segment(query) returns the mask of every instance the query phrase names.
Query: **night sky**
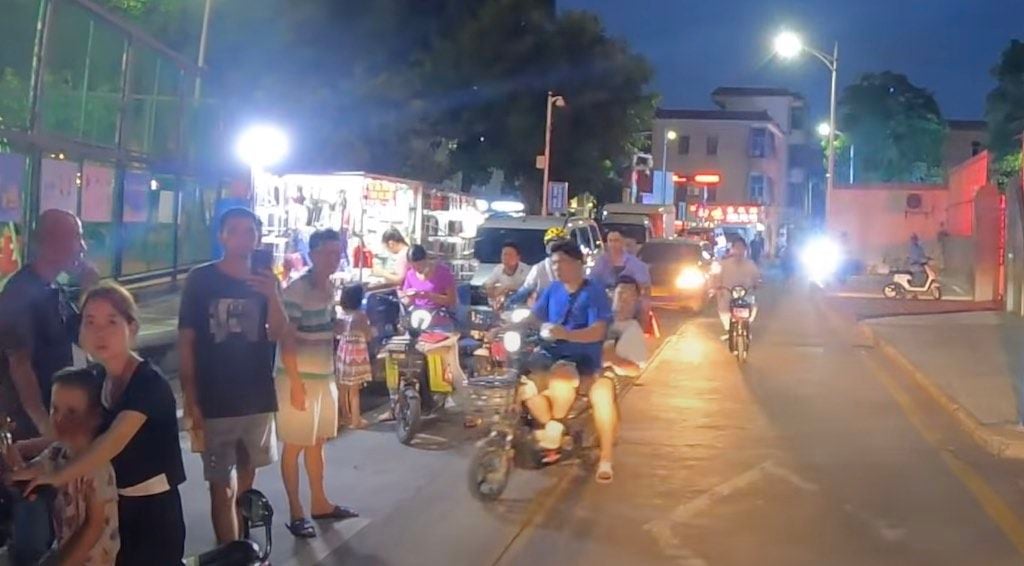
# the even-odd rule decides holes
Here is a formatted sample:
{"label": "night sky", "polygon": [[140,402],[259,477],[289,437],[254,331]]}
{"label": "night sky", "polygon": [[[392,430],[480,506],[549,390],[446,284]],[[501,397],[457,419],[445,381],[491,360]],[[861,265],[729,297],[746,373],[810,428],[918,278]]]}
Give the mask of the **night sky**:
{"label": "night sky", "polygon": [[661,107],[712,108],[709,95],[716,86],[778,86],[792,89],[807,96],[816,120],[827,116],[829,76],[825,65],[807,54],[796,61],[782,62],[770,56],[771,40],[776,31],[785,27],[801,34],[806,42],[827,51],[837,39],[840,50],[839,89],[865,72],[889,70],[906,74],[913,83],[933,91],[946,118],[982,119],[985,96],[995,83],[988,73],[1012,38],[1024,38],[1024,0],[558,0],[559,9],[585,9],[599,13],[611,34],[626,38],[635,49],[645,55],[657,70],[653,88],[662,94]]}

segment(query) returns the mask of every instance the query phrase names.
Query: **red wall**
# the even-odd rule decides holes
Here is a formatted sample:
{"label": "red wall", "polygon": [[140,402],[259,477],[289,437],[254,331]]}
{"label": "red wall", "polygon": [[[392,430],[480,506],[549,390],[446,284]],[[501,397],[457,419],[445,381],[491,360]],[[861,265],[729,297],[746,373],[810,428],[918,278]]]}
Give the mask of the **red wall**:
{"label": "red wall", "polygon": [[[869,266],[880,264],[887,259],[906,258],[911,234],[917,233],[930,254],[936,249],[938,232],[945,221],[950,192],[944,186],[907,184],[846,185],[835,189],[830,199],[828,225],[829,232],[838,235],[846,232],[852,252]],[[914,211],[908,210],[906,203],[909,194],[921,195],[922,206]]]}
{"label": "red wall", "polygon": [[947,213],[947,229],[953,236],[971,236],[974,232],[974,207],[973,202],[978,191],[988,183],[988,152],[982,152],[967,161],[952,169],[949,174],[949,209]]}

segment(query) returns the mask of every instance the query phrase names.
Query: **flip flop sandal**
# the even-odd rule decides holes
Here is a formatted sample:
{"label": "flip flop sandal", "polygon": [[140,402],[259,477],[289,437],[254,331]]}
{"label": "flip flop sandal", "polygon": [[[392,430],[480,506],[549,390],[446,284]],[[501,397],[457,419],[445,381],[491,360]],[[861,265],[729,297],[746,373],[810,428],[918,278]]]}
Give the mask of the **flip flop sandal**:
{"label": "flip flop sandal", "polygon": [[541,464],[546,466],[551,465],[558,463],[561,459],[562,455],[560,450],[556,449],[554,450],[544,450],[542,454],[541,460]]}
{"label": "flip flop sandal", "polygon": [[329,513],[323,514],[316,514],[312,515],[312,518],[319,521],[328,520],[340,521],[359,517],[358,513],[352,509],[341,506],[335,506]]}
{"label": "flip flop sandal", "polygon": [[317,533],[314,525],[307,518],[302,518],[291,521],[285,525],[288,531],[297,538],[302,538],[309,539],[317,537]]}
{"label": "flip flop sandal", "polygon": [[612,462],[603,461],[598,464],[597,471],[595,475],[595,480],[600,484],[608,484],[612,482],[614,474],[613,473]]}

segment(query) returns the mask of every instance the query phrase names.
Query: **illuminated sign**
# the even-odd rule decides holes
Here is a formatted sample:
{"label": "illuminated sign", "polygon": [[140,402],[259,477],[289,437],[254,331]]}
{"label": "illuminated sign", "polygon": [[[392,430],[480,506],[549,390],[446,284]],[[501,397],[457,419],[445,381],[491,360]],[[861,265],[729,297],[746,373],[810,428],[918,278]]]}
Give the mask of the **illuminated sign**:
{"label": "illuminated sign", "polygon": [[735,224],[753,224],[758,223],[761,219],[760,215],[761,211],[758,206],[736,205],[690,205],[690,211],[696,213],[696,217],[702,221],[716,224],[720,223]]}
{"label": "illuminated sign", "polygon": [[701,185],[713,185],[721,183],[721,175],[714,173],[699,173],[694,176],[694,182]]}

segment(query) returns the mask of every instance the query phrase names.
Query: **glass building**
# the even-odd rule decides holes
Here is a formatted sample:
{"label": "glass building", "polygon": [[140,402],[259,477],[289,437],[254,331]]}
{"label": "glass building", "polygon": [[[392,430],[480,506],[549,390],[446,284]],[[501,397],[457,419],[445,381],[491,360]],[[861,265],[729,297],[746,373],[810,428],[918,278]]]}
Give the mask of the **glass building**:
{"label": "glass building", "polygon": [[[103,275],[131,283],[175,277],[192,266],[211,257],[211,221],[225,196],[218,172],[206,174],[200,155],[219,155],[218,121],[210,106],[193,98],[199,68],[133,26],[86,0],[4,0],[0,25],[0,286],[31,251],[27,236],[40,212],[54,207],[72,211],[82,219],[90,257]],[[246,187],[236,188],[244,197]]]}

